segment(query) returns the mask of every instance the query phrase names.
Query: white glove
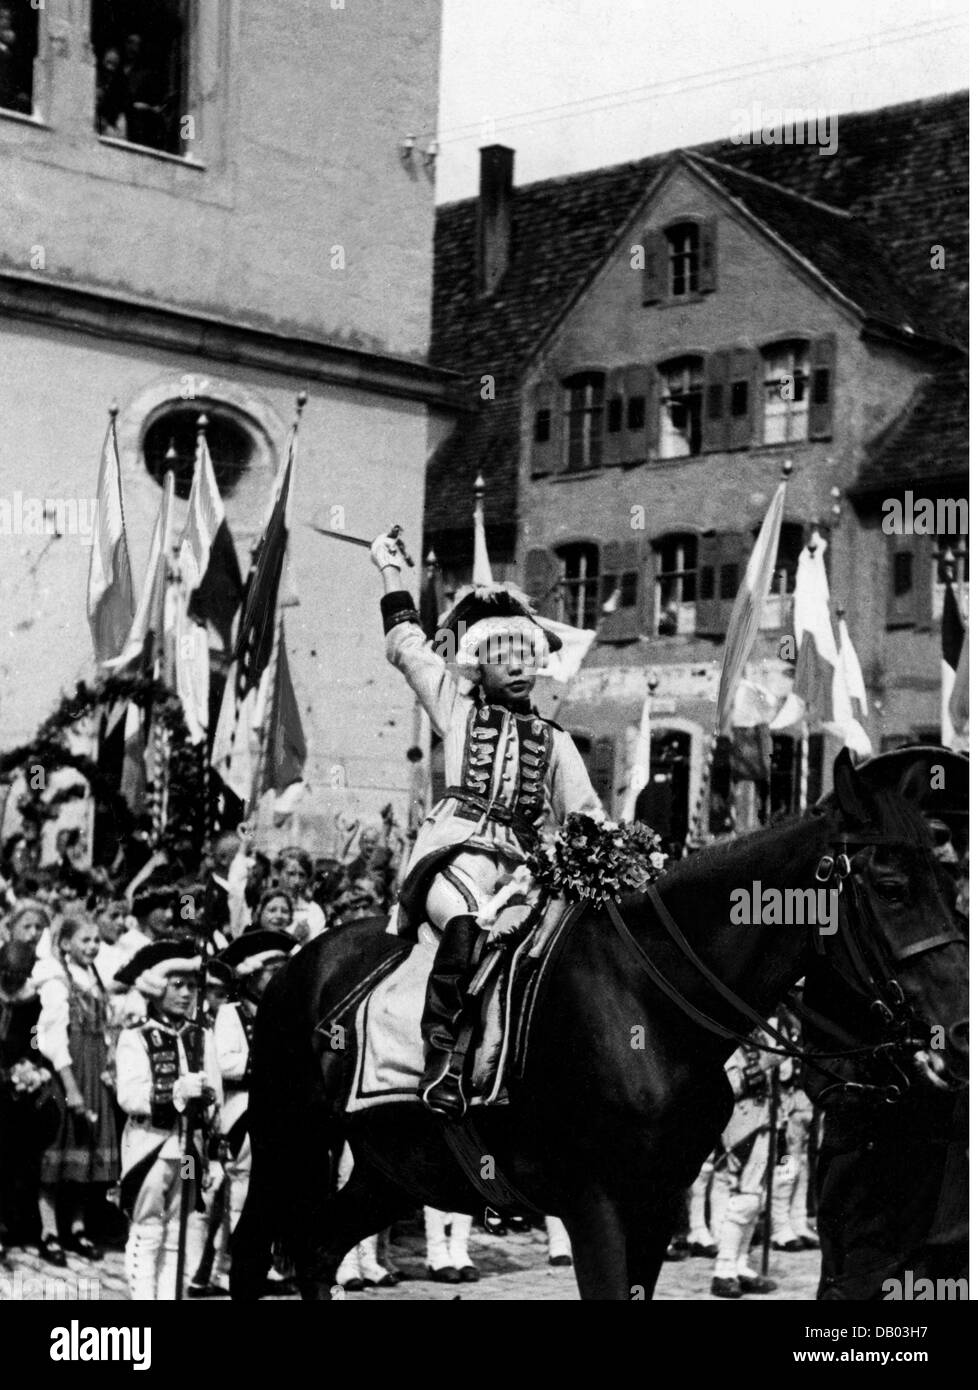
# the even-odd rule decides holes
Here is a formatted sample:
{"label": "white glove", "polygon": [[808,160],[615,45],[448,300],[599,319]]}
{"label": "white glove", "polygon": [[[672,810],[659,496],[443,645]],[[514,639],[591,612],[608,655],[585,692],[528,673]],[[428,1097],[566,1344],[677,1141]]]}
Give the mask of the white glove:
{"label": "white glove", "polygon": [[174,1084],[172,1096],[175,1104],[180,1103],[180,1107],[185,1106],[187,1102],[201,1098],[204,1092],[206,1081],[204,1072],[196,1072],[180,1076]]}
{"label": "white glove", "polygon": [[379,570],[390,567],[400,571],[402,567],[402,556],[396,541],[386,533],[376,537],[371,546],[371,557],[374,564]]}

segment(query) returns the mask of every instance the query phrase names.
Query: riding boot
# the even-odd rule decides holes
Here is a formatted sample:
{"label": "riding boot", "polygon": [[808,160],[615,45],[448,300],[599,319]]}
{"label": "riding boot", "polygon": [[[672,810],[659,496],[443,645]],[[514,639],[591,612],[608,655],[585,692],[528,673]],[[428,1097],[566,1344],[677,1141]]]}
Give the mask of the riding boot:
{"label": "riding boot", "polygon": [[445,925],[428,982],[427,995],[420,1029],[425,1043],[425,1070],[419,1088],[422,1100],[429,1109],[452,1118],[463,1116],[468,1105],[462,1090],[461,1059],[453,1066],[453,1058],[466,1006],[466,989],[469,982],[474,953],[482,931],[472,916],[464,915],[450,919]]}

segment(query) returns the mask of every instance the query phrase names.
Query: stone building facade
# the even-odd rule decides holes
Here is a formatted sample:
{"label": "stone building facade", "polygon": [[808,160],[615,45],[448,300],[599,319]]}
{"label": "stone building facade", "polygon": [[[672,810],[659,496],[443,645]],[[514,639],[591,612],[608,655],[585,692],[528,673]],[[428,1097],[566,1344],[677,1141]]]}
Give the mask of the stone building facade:
{"label": "stone building facade", "polygon": [[[202,410],[243,572],[266,515],[270,487],[300,389],[310,395],[302,425],[285,593],[287,645],[309,749],[307,797],[283,833],[320,845],[336,811],[371,812],[407,793],[413,710],[409,699],[386,668],[375,610],[377,580],[366,553],[315,534],[307,521],[368,537],[398,519],[412,548],[419,549],[427,455],[452,418],[452,374],[428,366],[434,212],[431,170],[401,154],[405,132],[433,127],[436,113],[440,5],[287,0],[259,5],[48,0],[44,6],[13,5],[23,63],[0,97],[0,157],[6,194],[0,206],[0,494],[83,503],[92,498],[108,405],[117,401],[127,531],[138,585],[160,496],[162,455],[172,440],[177,450],[177,525],[182,525],[192,460],[193,421]],[[94,671],[84,604],[89,557],[86,536],[47,530],[2,536],[0,705],[6,747],[29,737],[65,687]]]}

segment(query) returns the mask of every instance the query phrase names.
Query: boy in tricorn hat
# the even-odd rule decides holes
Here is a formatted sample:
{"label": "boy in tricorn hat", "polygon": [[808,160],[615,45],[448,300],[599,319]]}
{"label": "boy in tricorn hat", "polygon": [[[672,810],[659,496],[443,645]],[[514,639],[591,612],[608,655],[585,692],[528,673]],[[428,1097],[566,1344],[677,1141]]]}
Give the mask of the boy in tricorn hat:
{"label": "boy in tricorn hat", "polygon": [[559,826],[570,813],[584,813],[602,822],[606,816],[573,740],[561,727],[541,717],[529,702],[537,675],[561,642],[537,623],[527,597],[508,585],[486,585],[461,592],[431,645],[427,642],[411,595],[401,588],[401,554],[395,541],[385,534],[374,541],[371,552],[386,587],[381,603],[389,662],[402,672],[444,742],[446,790],[419,830],[399,899],[398,932],[414,936],[425,920],[441,935],[421,1026],[426,1045],[426,1069],[421,1085],[422,1100],[432,1109],[451,1116],[465,1110],[458,1080],[449,1068],[464,1006],[467,977],[479,929],[474,917],[526,857],[541,831]]}
{"label": "boy in tricorn hat", "polygon": [[[180,1139],[181,1119],[190,1107],[197,1109],[196,1119],[206,1122],[220,1104],[223,1093],[211,1033],[192,1022],[201,960],[192,940],[160,940],[142,948],[115,976],[118,984],[135,987],[147,1000],[147,1021],[120,1034],[116,1057],[117,1099],[128,1118],[121,1141],[121,1200],[131,1222],[124,1259],[131,1297],[135,1300],[174,1299],[184,1156]],[[187,1233],[186,1269],[195,1270],[203,1246],[205,1226],[199,1209],[191,1213]],[[200,1124],[195,1131],[194,1178],[198,1183],[206,1169]]]}

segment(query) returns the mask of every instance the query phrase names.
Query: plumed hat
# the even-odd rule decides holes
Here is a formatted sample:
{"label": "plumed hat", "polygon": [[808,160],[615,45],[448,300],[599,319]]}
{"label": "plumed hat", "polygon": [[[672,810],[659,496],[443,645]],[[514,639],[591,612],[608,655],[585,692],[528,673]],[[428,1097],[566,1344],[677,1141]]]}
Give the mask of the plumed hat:
{"label": "plumed hat", "polygon": [[556,634],[540,626],[529,597],[513,585],[502,583],[466,587],[459,592],[451,609],[440,623],[434,641],[436,650],[442,645],[449,648],[441,653],[465,673],[474,673],[480,664],[502,654],[504,647],[519,642],[524,665],[541,670],[552,652],[560,649],[562,644]]}
{"label": "plumed hat", "polygon": [[134,956],[116,972],[115,979],[118,984],[128,987],[134,987],[148,998],[159,998],[165,991],[168,975],[178,972],[185,973],[199,971],[201,964],[201,955],[192,940],[166,940],[151,943],[139,949]]}
{"label": "plumed hat", "polygon": [[235,939],[220,953],[219,958],[223,963],[232,968],[238,978],[243,979],[257,972],[270,962],[275,960],[284,961],[296,946],[296,939],[284,932],[261,928],[247,931]]}

